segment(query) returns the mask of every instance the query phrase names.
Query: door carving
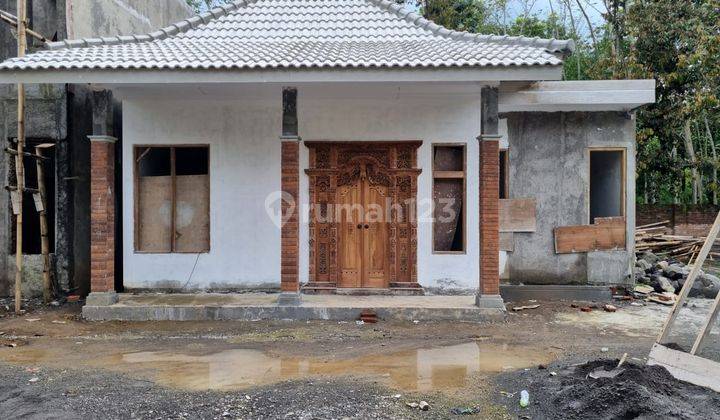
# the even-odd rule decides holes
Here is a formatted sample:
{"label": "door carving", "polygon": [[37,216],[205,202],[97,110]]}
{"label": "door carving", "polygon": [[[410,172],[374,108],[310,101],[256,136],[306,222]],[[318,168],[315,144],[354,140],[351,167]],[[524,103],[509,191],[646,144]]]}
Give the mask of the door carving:
{"label": "door carving", "polygon": [[310,281],[350,288],[385,288],[400,284],[417,283],[416,265],[417,225],[414,219],[417,178],[420,172],[416,167],[416,150],[421,142],[374,142],[370,143],[306,142],[310,150],[310,168],[306,171],[310,179]]}

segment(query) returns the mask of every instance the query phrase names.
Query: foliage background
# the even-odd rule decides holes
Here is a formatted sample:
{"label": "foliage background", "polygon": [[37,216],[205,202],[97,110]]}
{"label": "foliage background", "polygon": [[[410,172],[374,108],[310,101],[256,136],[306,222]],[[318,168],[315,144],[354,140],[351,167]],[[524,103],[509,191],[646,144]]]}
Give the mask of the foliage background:
{"label": "foliage background", "polygon": [[[403,5],[417,10],[427,18],[447,28],[474,32],[576,40],[577,49],[565,62],[564,75],[565,80],[620,79],[654,78],[657,82],[657,103],[637,110],[637,202],[642,203],[656,203],[717,204],[719,191],[717,145],[720,126],[720,0],[395,0]],[[186,0],[198,12],[228,0]]]}

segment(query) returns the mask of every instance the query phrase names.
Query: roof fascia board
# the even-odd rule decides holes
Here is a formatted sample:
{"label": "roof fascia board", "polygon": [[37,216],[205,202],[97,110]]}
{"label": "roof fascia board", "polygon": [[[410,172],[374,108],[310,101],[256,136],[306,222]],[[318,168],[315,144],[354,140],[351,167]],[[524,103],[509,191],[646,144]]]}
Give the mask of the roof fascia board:
{"label": "roof fascia board", "polygon": [[499,112],[535,112],[625,110],[633,109],[646,104],[655,102],[655,80],[612,80],[577,82],[538,82],[528,89],[511,92],[501,92],[499,99]]}
{"label": "roof fascia board", "polygon": [[193,71],[179,70],[164,71],[160,70],[81,70],[69,71],[47,70],[4,71],[0,73],[0,84],[32,83],[61,83],[114,85],[133,84],[166,84],[189,83],[197,84],[228,83],[317,83],[340,82],[444,82],[515,81],[560,80],[562,76],[562,66],[539,66],[535,67],[520,67],[449,69],[369,69],[365,70],[351,69],[301,70],[230,71],[202,70]]}

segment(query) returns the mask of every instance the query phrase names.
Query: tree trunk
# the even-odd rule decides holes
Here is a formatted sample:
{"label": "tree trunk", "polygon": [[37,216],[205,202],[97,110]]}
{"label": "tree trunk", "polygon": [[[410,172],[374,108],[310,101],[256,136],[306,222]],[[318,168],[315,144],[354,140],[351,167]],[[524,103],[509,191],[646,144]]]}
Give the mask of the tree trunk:
{"label": "tree trunk", "polygon": [[717,192],[718,186],[718,180],[717,178],[718,172],[717,168],[718,164],[718,159],[715,145],[714,140],[706,114],[704,114],[703,118],[707,136],[713,160],[712,176],[713,184],[713,188],[712,195],[713,205],[718,205],[718,196]]}
{"label": "tree trunk", "polygon": [[699,176],[694,148],[692,141],[692,134],[690,120],[686,120],[683,132],[683,136],[686,153],[691,165],[692,185],[692,204],[698,204],[699,184]]}

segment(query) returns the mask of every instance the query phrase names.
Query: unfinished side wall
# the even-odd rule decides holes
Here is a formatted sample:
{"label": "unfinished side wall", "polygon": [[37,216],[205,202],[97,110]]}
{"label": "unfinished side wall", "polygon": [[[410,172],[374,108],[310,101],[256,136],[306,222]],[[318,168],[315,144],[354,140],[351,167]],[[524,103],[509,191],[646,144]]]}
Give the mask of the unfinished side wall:
{"label": "unfinished side wall", "polygon": [[193,12],[184,0],[70,0],[67,15],[68,34],[70,38],[80,38],[104,36],[142,34],[148,33],[191,16]]}
{"label": "unfinished side wall", "polygon": [[[510,171],[510,198],[535,197],[537,202],[537,230],[533,233],[514,233],[514,251],[508,254],[509,281],[513,283],[546,284],[622,283],[629,272],[635,212],[635,177],[635,120],[625,113],[605,112],[587,112],[564,113],[507,113]],[[562,254],[555,254],[553,228],[561,226],[589,224],[589,148],[593,147],[626,147],[626,184],[625,192],[627,225],[626,240],[629,250],[621,251]]]}
{"label": "unfinished side wall", "polygon": [[[58,282],[62,288],[80,287],[80,291],[86,289],[89,277],[89,143],[86,136],[92,133],[92,90],[86,85],[45,85],[26,85],[27,97],[26,124],[27,138],[55,142],[56,218],[48,222],[54,224],[56,253],[53,258]],[[76,36],[105,36],[137,32],[147,32],[187,17],[193,14],[183,0],[32,0],[27,3],[31,28],[51,38],[55,33],[60,40]],[[11,295],[14,281],[13,217],[9,207],[9,195],[4,190],[0,195],[0,296]],[[17,107],[16,102],[17,93],[14,85],[0,85],[0,144],[3,149],[8,146],[8,139],[16,136]],[[41,294],[42,276],[42,259],[37,255],[28,255],[25,259],[26,269],[23,282],[24,297]],[[8,25],[2,24],[0,28],[0,60],[18,55],[16,40]],[[0,179],[2,186],[7,185],[9,169],[7,155],[0,152]],[[0,9],[15,14],[17,0],[0,0]],[[30,50],[41,48],[29,38]],[[34,185],[35,181],[27,179],[28,185]]]}

